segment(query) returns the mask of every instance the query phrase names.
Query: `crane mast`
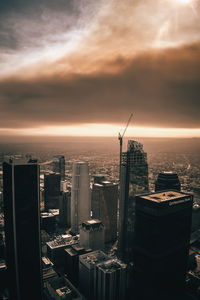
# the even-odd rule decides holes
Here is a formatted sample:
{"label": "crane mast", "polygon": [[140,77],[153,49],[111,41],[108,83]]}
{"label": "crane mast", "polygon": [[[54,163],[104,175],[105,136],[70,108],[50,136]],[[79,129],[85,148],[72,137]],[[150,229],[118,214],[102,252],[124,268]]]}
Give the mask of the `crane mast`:
{"label": "crane mast", "polygon": [[121,170],[122,156],[123,142],[123,138],[129,125],[131,120],[133,116],[133,114],[132,112],[129,118],[125,128],[121,136],[121,133],[118,134],[118,138],[120,147],[120,153],[119,168],[119,182],[120,184],[121,176]]}

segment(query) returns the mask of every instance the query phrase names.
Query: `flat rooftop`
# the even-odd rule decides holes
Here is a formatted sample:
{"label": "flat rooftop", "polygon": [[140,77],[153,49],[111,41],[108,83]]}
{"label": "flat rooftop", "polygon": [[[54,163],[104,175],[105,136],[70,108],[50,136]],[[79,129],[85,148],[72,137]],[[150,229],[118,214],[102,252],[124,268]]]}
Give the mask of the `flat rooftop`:
{"label": "flat rooftop", "polygon": [[98,267],[99,268],[104,272],[107,273],[112,273],[117,271],[117,270],[126,268],[127,265],[123,263],[117,259],[112,259],[110,260],[109,260],[105,262],[99,264]]}
{"label": "flat rooftop", "polygon": [[94,265],[104,261],[108,260],[109,258],[105,253],[99,250],[95,251],[94,251],[87,254],[84,254],[80,256],[81,260],[85,262],[86,263]]}
{"label": "flat rooftop", "polygon": [[52,241],[47,242],[46,245],[47,245],[52,249],[64,247],[66,247],[77,243],[78,241],[76,237],[72,237],[71,235],[67,235],[70,237],[66,238],[61,237],[63,236],[58,236]]}
{"label": "flat rooftop", "polygon": [[5,162],[11,165],[34,165],[38,164],[38,163],[37,159],[28,158],[22,157],[18,156],[20,157],[14,156],[7,156],[6,158],[5,156],[4,162]]}
{"label": "flat rooftop", "polygon": [[180,198],[186,197],[189,195],[187,194],[182,192],[174,191],[163,191],[165,192],[161,192],[145,195],[139,197],[150,201],[151,201],[159,203],[162,202],[168,201],[182,199]]}

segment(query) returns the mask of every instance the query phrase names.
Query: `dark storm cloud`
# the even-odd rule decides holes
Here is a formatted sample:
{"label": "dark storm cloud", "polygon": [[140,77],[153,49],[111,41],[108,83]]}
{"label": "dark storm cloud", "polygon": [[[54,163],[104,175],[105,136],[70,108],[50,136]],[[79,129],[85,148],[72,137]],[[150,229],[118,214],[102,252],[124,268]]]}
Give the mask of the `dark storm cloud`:
{"label": "dark storm cloud", "polygon": [[70,74],[54,75],[32,79],[8,79],[0,82],[0,126],[5,128],[38,126],[43,125],[62,125],[86,123],[120,123],[133,111],[135,125],[193,128],[200,127],[199,111],[200,105],[199,101],[200,93],[200,44],[160,51],[154,51],[137,56],[132,59],[117,58],[109,62],[100,62],[103,66],[105,71],[97,72],[87,75]]}

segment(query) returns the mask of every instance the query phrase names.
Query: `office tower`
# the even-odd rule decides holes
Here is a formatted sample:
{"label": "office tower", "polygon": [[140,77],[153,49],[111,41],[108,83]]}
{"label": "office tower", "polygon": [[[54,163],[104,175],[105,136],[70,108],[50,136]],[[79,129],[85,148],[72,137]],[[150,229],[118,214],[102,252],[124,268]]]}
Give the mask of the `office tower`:
{"label": "office tower", "polygon": [[91,202],[90,183],[89,170],[88,163],[84,162],[75,162],[73,165],[72,181],[71,198],[71,229],[73,233],[78,233],[79,229],[79,225],[84,221],[90,219],[91,209]]}
{"label": "office tower", "polygon": [[135,212],[135,196],[139,194],[148,192],[148,172],[147,155],[143,149],[143,145],[137,141],[129,140],[128,145],[127,152],[123,153],[122,154],[121,174],[120,187],[119,215],[119,225],[118,229],[119,233],[118,246],[118,256],[126,262],[132,261],[132,242],[134,230]]}
{"label": "office tower", "polygon": [[27,300],[31,294],[32,299],[42,299],[41,290],[42,285],[41,280],[41,260],[40,237],[40,223],[39,190],[39,166],[36,161],[30,160],[26,163],[21,160],[11,160],[10,158],[9,162],[3,162],[3,184],[5,227],[6,255],[6,263],[8,268],[11,299],[14,300]]}
{"label": "office tower", "polygon": [[83,222],[80,226],[80,244],[85,248],[90,248],[93,250],[104,250],[105,244],[105,234],[104,227],[103,223],[100,220],[94,219]]}
{"label": "office tower", "polygon": [[47,283],[47,287],[45,290],[45,295],[48,300],[52,300],[53,299],[57,300],[61,299],[72,300],[83,300],[83,298],[81,294],[79,292],[66,277],[55,277],[57,278],[50,279]]}
{"label": "office tower", "polygon": [[45,210],[56,208],[60,207],[59,206],[60,188],[60,182],[61,178],[60,174],[55,173],[51,173],[49,174],[45,174],[44,177],[44,198]]}
{"label": "office tower", "polygon": [[162,172],[161,174],[160,172],[155,183],[155,190],[156,192],[160,191],[169,190],[175,190],[179,191],[181,190],[181,186],[180,181],[177,174],[172,172]]}
{"label": "office tower", "polygon": [[159,192],[142,196],[138,196],[136,199],[135,232],[133,247],[134,257],[135,279],[136,286],[135,288],[140,296],[139,299],[181,299],[181,292],[184,292],[189,249],[190,236],[192,212],[193,196],[191,195],[175,191],[167,191],[163,192]]}
{"label": "office tower", "polygon": [[53,156],[53,172],[58,173],[59,173],[61,177],[61,181],[62,179],[64,182],[65,178],[65,157],[62,155],[55,155],[57,156]]}
{"label": "office tower", "polygon": [[100,263],[95,266],[94,277],[94,299],[97,300],[119,300],[126,299],[127,281],[127,265],[123,263],[117,259],[111,259],[107,261]]}
{"label": "office tower", "polygon": [[79,282],[79,256],[83,254],[88,253],[92,251],[91,249],[86,249],[79,245],[80,244],[76,244],[74,245],[73,245],[69,248],[64,249],[65,261],[65,271],[64,271],[67,276],[67,278],[71,281],[73,285],[77,287]]}
{"label": "office tower", "polygon": [[88,254],[86,254],[80,255],[79,260],[79,287],[81,292],[87,299],[88,300],[94,300],[94,278],[95,266],[99,263],[104,262],[110,259],[104,252],[97,250],[99,251],[94,251]]}
{"label": "office tower", "polygon": [[47,254],[48,258],[52,261],[56,268],[64,270],[64,261],[65,260],[64,249],[70,248],[73,244],[74,245],[78,243],[78,241],[77,237],[73,237],[69,234],[64,235],[58,236],[52,241],[50,241],[46,243],[47,249]]}
{"label": "office tower", "polygon": [[92,217],[95,219],[100,219],[104,225],[105,227],[105,242],[110,242],[116,240],[117,236],[117,217],[118,195],[118,184],[112,183],[108,181],[107,182],[104,176],[103,179],[99,178],[98,183],[96,179],[94,185],[93,183],[92,192],[92,199],[91,203],[92,213]]}
{"label": "office tower", "polygon": [[64,227],[70,228],[71,224],[71,193],[66,191],[62,192],[61,191],[59,202],[59,224]]}

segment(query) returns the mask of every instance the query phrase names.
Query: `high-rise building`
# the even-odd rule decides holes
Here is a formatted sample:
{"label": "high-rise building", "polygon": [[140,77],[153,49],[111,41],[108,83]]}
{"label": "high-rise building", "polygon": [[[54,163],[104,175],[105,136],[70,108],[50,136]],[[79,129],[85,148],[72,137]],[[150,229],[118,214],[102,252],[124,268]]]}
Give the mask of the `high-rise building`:
{"label": "high-rise building", "polygon": [[44,177],[44,200],[45,210],[57,208],[59,207],[60,191],[60,187],[61,175],[57,173],[51,173],[49,174],[45,174]]}
{"label": "high-rise building", "polygon": [[94,300],[94,282],[95,266],[100,263],[106,261],[110,259],[104,252],[97,250],[99,251],[94,251],[87,254],[80,255],[79,260],[79,284],[80,290],[85,297],[89,300]]}
{"label": "high-rise building", "polygon": [[97,300],[118,300],[127,299],[126,297],[127,285],[127,265],[121,262],[120,260],[116,259],[111,259],[109,260],[95,265],[94,278],[94,299]]}
{"label": "high-rise building", "polygon": [[148,179],[148,172],[147,155],[143,149],[143,145],[137,141],[129,140],[128,145],[127,152],[122,153],[121,176],[120,181],[120,190],[119,213],[119,225],[118,229],[119,233],[118,248],[118,254],[121,259],[128,262],[132,260],[132,242],[134,229],[135,215],[135,196],[143,193],[147,193],[149,188]]}
{"label": "high-rise building", "polygon": [[105,244],[105,232],[103,223],[100,220],[94,219],[83,222],[80,226],[80,244],[85,248],[90,248],[93,250],[104,250]]}
{"label": "high-rise building", "polygon": [[53,172],[58,173],[61,175],[61,180],[65,180],[65,157],[62,155],[55,155],[57,156],[53,156]]}
{"label": "high-rise building", "polygon": [[99,178],[98,183],[94,183],[92,189],[92,200],[91,204],[92,212],[92,217],[95,219],[100,219],[103,223],[105,227],[105,242],[110,242],[116,240],[117,236],[117,219],[118,197],[118,184],[112,183],[108,181],[107,182],[104,176],[103,179]]}
{"label": "high-rise building", "polygon": [[185,282],[188,260],[190,237],[192,212],[193,200],[193,196],[191,195],[175,191],[165,191],[136,197],[136,204],[135,227],[133,249],[134,255],[135,281],[136,284],[135,289],[140,296],[139,299],[181,299],[185,286]]}
{"label": "high-rise building", "polygon": [[69,248],[64,249],[65,261],[65,274],[67,274],[67,278],[71,281],[73,285],[77,287],[79,282],[79,256],[92,251],[91,249],[86,249],[82,247],[78,244],[74,244],[76,245],[73,245]]}
{"label": "high-rise building", "polygon": [[8,268],[10,291],[10,299],[15,300],[26,300],[30,298],[35,299],[42,299],[41,264],[40,227],[40,215],[39,192],[39,166],[37,162],[33,160],[29,160],[26,164],[23,160],[11,160],[10,158],[9,162],[3,162],[3,184],[4,204],[5,226],[6,256],[6,263]]}
{"label": "high-rise building", "polygon": [[89,170],[88,163],[84,162],[75,162],[73,165],[72,181],[71,198],[71,229],[73,233],[78,233],[79,231],[79,225],[84,221],[90,219],[91,209],[91,200],[90,183]]}
{"label": "high-rise building", "polygon": [[62,193],[61,191],[59,202],[59,224],[64,227],[64,226],[70,228],[71,224],[71,193],[67,191],[63,191]]}
{"label": "high-rise building", "polygon": [[179,191],[181,190],[181,186],[179,178],[177,174],[172,172],[165,172],[167,171],[160,173],[159,174],[155,183],[155,190],[156,192],[160,191],[169,190],[175,190]]}

